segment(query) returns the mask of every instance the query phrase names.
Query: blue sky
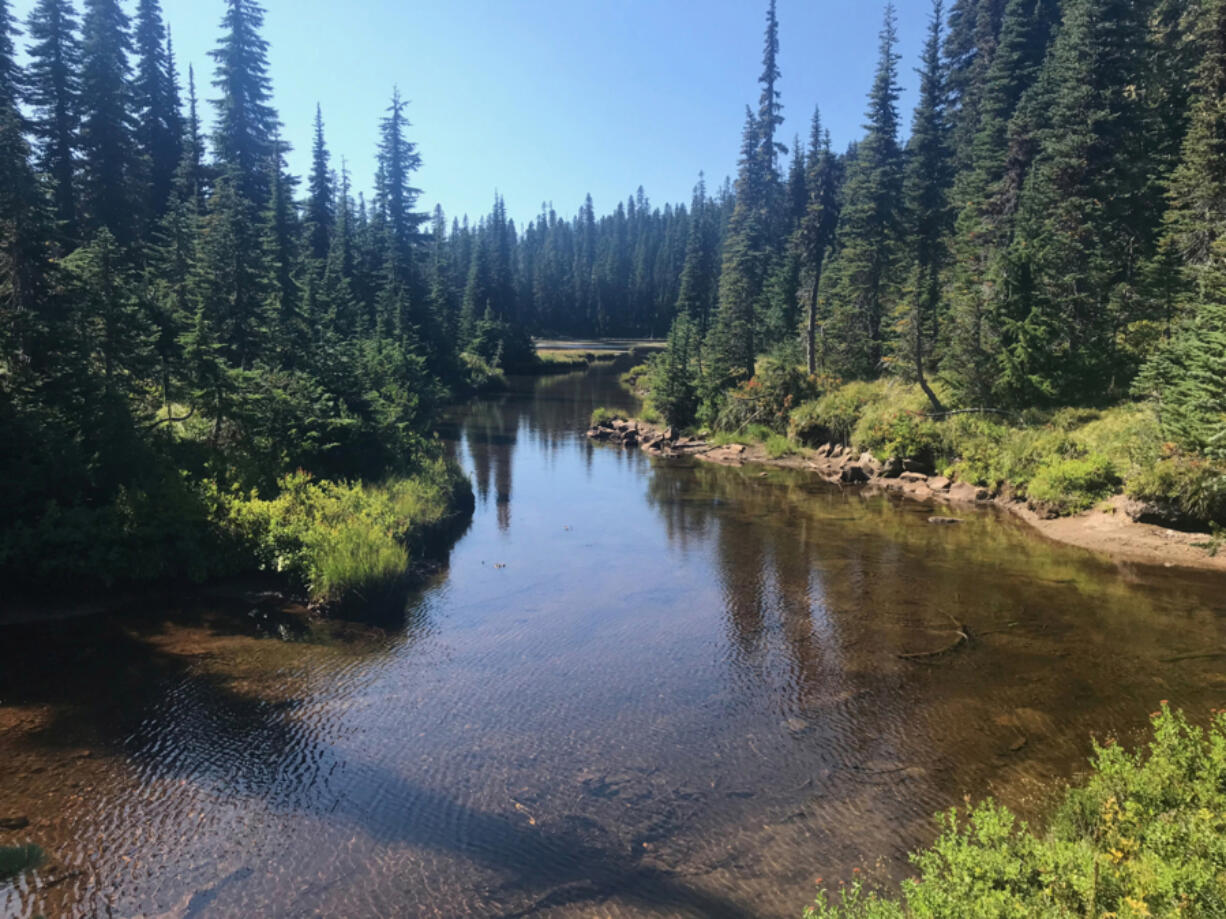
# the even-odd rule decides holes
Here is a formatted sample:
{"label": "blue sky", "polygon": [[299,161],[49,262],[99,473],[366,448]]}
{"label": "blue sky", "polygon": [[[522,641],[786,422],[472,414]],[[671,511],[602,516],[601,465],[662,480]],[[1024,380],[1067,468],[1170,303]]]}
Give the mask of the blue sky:
{"label": "blue sky", "polygon": [[[467,213],[474,218],[488,211],[497,188],[519,225],[539,212],[542,201],[551,201],[563,216],[572,215],[590,190],[598,213],[607,212],[642,184],[654,205],[687,200],[700,169],[713,187],[734,171],[745,104],[757,102],[766,0],[290,0],[264,0],[276,105],[294,150],[290,160],[295,173],[305,174],[309,161],[311,119],[318,99],[336,165],[346,156],[358,190],[373,182],[375,131],[394,83],[410,101],[411,130],[425,161],[416,181],[423,190],[423,209],[441,202],[449,218]],[[876,55],[883,0],[779,0],[784,135],[806,134],[813,105],[818,102],[838,148],[859,136]],[[162,0],[182,70],[194,64],[202,98],[212,96],[210,58],[223,10],[222,0]],[[909,120],[917,79],[914,75],[930,10],[930,0],[898,0],[904,121]],[[35,0],[15,0],[12,11],[23,20]]]}

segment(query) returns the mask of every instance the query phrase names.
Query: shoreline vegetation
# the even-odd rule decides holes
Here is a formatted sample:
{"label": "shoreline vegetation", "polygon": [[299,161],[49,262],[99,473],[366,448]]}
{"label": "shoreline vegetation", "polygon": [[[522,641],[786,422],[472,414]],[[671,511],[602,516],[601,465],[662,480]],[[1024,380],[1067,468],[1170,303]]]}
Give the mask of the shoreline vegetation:
{"label": "shoreline vegetation", "polygon": [[1216,711],[1207,729],[1198,728],[1164,702],[1152,718],[1152,740],[1132,754],[1111,739],[1095,746],[1089,780],[1068,789],[1044,832],[1031,827],[991,800],[948,811],[938,817],[939,837],[932,846],[911,855],[915,874],[896,889],[862,880],[821,891],[815,905],[805,910],[805,919],[919,919],[1033,917],[1103,916],[1124,919],[1164,916],[1226,916],[1226,882],[1222,873],[1226,858],[1226,715]]}
{"label": "shoreline vegetation", "polygon": [[912,387],[882,382],[834,389],[829,399],[801,405],[774,418],[772,426],[754,422],[737,431],[668,428],[643,386],[650,368],[641,364],[622,378],[645,402],[635,419],[602,408],[593,413],[588,438],[640,448],[654,456],[689,456],[704,462],[736,466],[751,464],[809,471],[825,481],[874,493],[882,491],[948,509],[996,507],[1022,520],[1043,537],[1131,563],[1226,571],[1226,543],[1220,527],[1191,519],[1167,496],[1147,491],[1177,459],[1161,455],[1162,446],[1150,438],[1157,421],[1143,404],[1106,410],[1057,412],[1024,428],[967,415],[934,420],[915,404],[924,396]]}

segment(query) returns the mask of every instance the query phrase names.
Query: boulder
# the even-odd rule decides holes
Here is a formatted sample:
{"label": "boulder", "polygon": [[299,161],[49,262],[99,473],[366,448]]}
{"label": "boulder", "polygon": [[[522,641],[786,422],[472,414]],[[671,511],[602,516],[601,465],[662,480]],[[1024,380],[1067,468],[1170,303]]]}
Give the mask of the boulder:
{"label": "boulder", "polygon": [[835,444],[831,442],[828,442],[817,449],[816,454],[819,457],[829,457],[835,448]]}
{"label": "boulder", "polygon": [[925,475],[932,475],[935,471],[929,463],[912,458],[906,458],[902,460],[902,465],[905,472],[921,473]]}
{"label": "boulder", "polygon": [[670,442],[675,442],[678,438],[678,434],[675,428],[670,426],[665,431],[662,438]]}
{"label": "boulder", "polygon": [[841,481],[847,484],[861,484],[869,481],[869,477],[861,467],[853,463],[843,467],[840,477]]}
{"label": "boulder", "polygon": [[986,489],[982,488],[964,482],[960,482],[951,486],[949,492],[949,496],[956,501],[966,502],[970,503],[988,500],[990,496]]}
{"label": "boulder", "polygon": [[871,477],[878,475],[881,469],[881,465],[870,452],[865,451],[860,457],[857,464]]}
{"label": "boulder", "polygon": [[911,471],[902,473],[899,477],[903,482],[912,484],[925,483],[928,481],[927,475],[920,473]]}
{"label": "boulder", "polygon": [[952,482],[950,479],[944,476],[937,476],[928,480],[929,487],[935,491],[947,491],[951,488]]}
{"label": "boulder", "polygon": [[935,525],[955,525],[960,524],[964,521],[958,518],[942,516],[933,516],[928,518],[928,523]]}
{"label": "boulder", "polygon": [[899,477],[903,471],[903,462],[896,457],[892,457],[883,464],[879,474],[881,477],[894,479]]}

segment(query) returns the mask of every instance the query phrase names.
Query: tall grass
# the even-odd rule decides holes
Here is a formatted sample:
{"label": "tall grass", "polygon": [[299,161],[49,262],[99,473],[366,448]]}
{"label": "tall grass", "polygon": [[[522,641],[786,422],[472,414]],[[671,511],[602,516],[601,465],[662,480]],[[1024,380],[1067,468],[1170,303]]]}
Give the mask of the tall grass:
{"label": "tall grass", "polygon": [[282,479],[280,495],[270,501],[253,497],[233,502],[230,513],[230,523],[253,547],[265,568],[286,573],[305,585],[314,601],[332,605],[360,599],[401,579],[410,567],[412,546],[425,530],[443,521],[471,487],[453,465],[441,459],[427,463],[417,476],[373,485],[315,480],[303,471]]}

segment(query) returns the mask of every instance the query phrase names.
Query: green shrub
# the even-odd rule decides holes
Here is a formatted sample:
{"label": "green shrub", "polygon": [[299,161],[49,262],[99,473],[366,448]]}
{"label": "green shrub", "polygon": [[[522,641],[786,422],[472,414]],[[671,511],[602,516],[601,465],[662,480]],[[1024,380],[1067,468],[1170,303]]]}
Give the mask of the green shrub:
{"label": "green shrub", "polygon": [[1160,514],[1173,522],[1226,525],[1226,466],[1183,454],[1172,453],[1141,472],[1129,481],[1128,492],[1134,498],[1154,505]]}
{"label": "green shrub", "polygon": [[1099,454],[1093,454],[1083,458],[1053,459],[1042,464],[1027,487],[1026,492],[1029,499],[1059,513],[1070,513],[1088,509],[1098,502],[1115,493],[1121,481],[1111,460]]}
{"label": "green shrub", "polygon": [[620,420],[624,419],[624,415],[616,410],[602,406],[597,408],[593,411],[590,419],[590,423],[593,427],[609,423],[615,420]]}
{"label": "green shrub", "polygon": [[819,398],[811,411],[811,425],[825,429],[830,440],[842,443],[849,443],[853,433],[866,407],[882,398],[885,384],[856,381],[829,392]]}
{"label": "green shrub", "polygon": [[792,442],[786,437],[782,435],[772,433],[764,442],[765,449],[769,457],[773,459],[778,459],[786,456],[795,454],[797,452]]}
{"label": "green shrub", "polygon": [[465,380],[468,386],[475,392],[488,392],[507,388],[507,379],[500,369],[492,365],[479,355],[467,352],[460,355],[460,359]]}
{"label": "green shrub", "polygon": [[1226,915],[1226,715],[1217,714],[1207,732],[1191,726],[1181,714],[1170,712],[1165,703],[1153,719],[1154,737],[1146,749],[1131,754],[1115,744],[1095,745],[1094,771],[1086,786],[1068,792],[1046,835],[1037,835],[1005,809],[989,801],[969,808],[964,815],[954,810],[940,817],[941,835],[931,848],[911,856],[918,876],[904,882],[896,897],[858,883],[833,895],[824,890],[815,906],[805,911],[807,919],[975,919],[1101,917],[1217,917]]}
{"label": "green shrub", "polygon": [[787,431],[791,411],[797,406],[818,397],[821,380],[807,374],[802,368],[770,358],[762,358],[759,362],[757,375],[726,393],[715,420],[715,427],[720,430],[738,430],[751,424],[765,425],[778,434]]}

